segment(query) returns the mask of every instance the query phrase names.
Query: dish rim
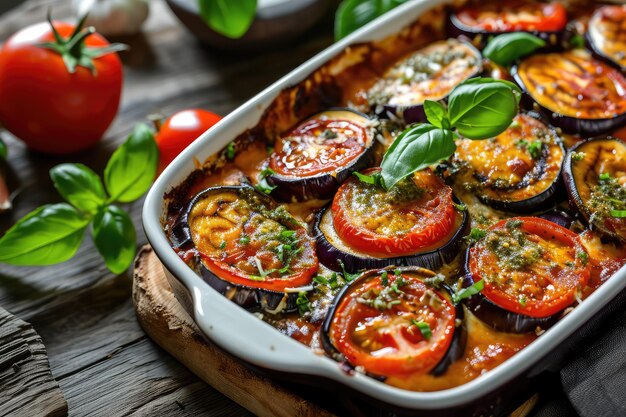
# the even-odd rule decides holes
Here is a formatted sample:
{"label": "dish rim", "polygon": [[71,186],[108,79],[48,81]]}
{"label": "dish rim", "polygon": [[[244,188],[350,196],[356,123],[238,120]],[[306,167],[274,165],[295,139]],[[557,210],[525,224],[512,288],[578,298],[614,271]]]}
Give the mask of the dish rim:
{"label": "dish rim", "polygon": [[[315,376],[327,378],[356,390],[380,401],[408,409],[435,410],[462,406],[488,395],[499,389],[512,380],[527,372],[533,375],[533,367],[587,322],[626,287],[626,266],[621,268],[592,294],[539,338],[497,367],[460,386],[434,392],[416,392],[390,386],[358,372],[350,374],[341,369],[339,363],[290,338],[220,294],[203,281],[175,252],[165,234],[161,221],[164,215],[164,194],[182,182],[196,167],[194,159],[203,160],[219,151],[241,132],[257,123],[266,108],[283,89],[295,85],[352,44],[385,38],[411,23],[433,7],[450,4],[455,0],[416,0],[401,5],[314,56],[253,97],[224,118],[190,145],[169,165],[152,186],[145,200],[142,215],[143,227],[148,240],[168,275],[182,283],[191,294],[193,302],[193,318],[207,338],[224,350],[243,360],[259,367],[280,372]],[[543,368],[534,371],[538,374]]]}

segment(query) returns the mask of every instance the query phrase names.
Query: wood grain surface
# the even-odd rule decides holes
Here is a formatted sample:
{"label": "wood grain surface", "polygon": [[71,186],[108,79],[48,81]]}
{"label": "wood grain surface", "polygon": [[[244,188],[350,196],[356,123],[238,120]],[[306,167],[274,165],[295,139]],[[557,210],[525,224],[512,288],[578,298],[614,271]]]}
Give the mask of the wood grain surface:
{"label": "wood grain surface", "polygon": [[67,412],[67,404],[57,383],[52,376],[50,370],[45,348],[40,337],[34,330],[31,325],[17,318],[0,307],[0,387],[0,416],[27,417],[37,415],[53,417],[64,416]]}
{"label": "wood grain surface", "polygon": [[[107,271],[90,239],[86,238],[75,259],[63,264],[44,268],[0,266],[0,306],[32,324],[42,337],[48,352],[52,373],[57,380],[67,401],[70,416],[115,416],[145,414],[176,416],[205,415],[211,416],[246,415],[247,411],[207,385],[149,339],[138,324],[133,310],[130,272],[117,277]],[[60,201],[47,174],[50,167],[65,162],[82,162],[101,174],[111,153],[124,139],[136,122],[143,121],[148,114],[159,112],[167,114],[184,108],[199,107],[224,115],[313,55],[332,43],[332,15],[327,16],[322,24],[280,49],[264,53],[237,55],[206,49],[176,19],[161,0],[151,0],[151,14],[141,35],[117,40],[130,44],[131,50],[123,55],[125,80],[122,102],[118,116],[101,143],[92,149],[73,156],[56,158],[30,152],[6,131],[0,134],[9,147],[8,185],[14,192],[14,210],[0,215],[0,234],[5,231],[22,216],[40,205]],[[55,18],[69,18],[69,0],[30,0],[0,17],[0,43],[26,25],[44,20],[49,6]],[[140,222],[143,200],[125,206],[130,213],[138,232],[138,246],[146,243]]]}
{"label": "wood grain surface", "polygon": [[[51,370],[67,401],[69,414],[73,416],[124,416],[128,415],[205,416],[249,415],[248,411],[209,386],[147,337],[135,317],[131,296],[132,280],[129,273],[116,277],[105,268],[90,239],[86,238],[75,259],[63,264],[44,268],[0,266],[0,306],[31,324],[41,336],[48,353]],[[0,233],[4,232],[21,217],[39,205],[60,201],[47,174],[51,167],[64,162],[81,162],[101,173],[111,153],[124,139],[136,122],[143,121],[148,114],[159,112],[167,114],[184,108],[199,107],[224,115],[313,55],[332,43],[332,15],[326,16],[321,24],[277,50],[243,54],[230,54],[205,48],[177,21],[162,0],[151,0],[151,14],[141,35],[115,40],[130,44],[131,50],[123,54],[125,81],[121,107],[118,115],[102,142],[92,149],[69,157],[55,158],[28,151],[23,144],[6,132],[0,132],[9,147],[8,178],[14,197],[14,210],[0,215]],[[0,16],[0,43],[26,25],[44,20],[49,7],[55,19],[69,18],[69,0],[25,0],[22,5]],[[143,200],[126,205],[137,229],[139,246],[146,244],[140,221]]]}

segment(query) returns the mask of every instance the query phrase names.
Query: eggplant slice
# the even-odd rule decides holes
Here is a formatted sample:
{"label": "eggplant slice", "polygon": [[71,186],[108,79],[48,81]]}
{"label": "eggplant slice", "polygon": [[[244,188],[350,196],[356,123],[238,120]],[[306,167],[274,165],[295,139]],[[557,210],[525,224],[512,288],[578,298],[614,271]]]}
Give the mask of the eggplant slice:
{"label": "eggplant slice", "polygon": [[463,300],[474,315],[498,331],[517,333],[530,333],[538,328],[545,330],[557,321],[565,309],[576,302],[576,295],[588,282],[591,268],[587,254],[577,235],[549,220],[533,217],[519,217],[500,221],[488,229],[485,236],[468,248],[464,270],[463,286],[468,287],[482,280],[483,291]]}
{"label": "eggplant slice", "polygon": [[[450,13],[448,21],[448,35],[452,37],[464,36],[470,39],[472,43],[482,48],[486,45],[490,37],[508,32],[525,32],[530,33],[546,41],[549,46],[558,46],[564,37],[567,21],[565,8],[558,2],[545,3],[522,1],[508,1],[506,2],[493,2],[471,3],[457,10]],[[552,18],[547,22],[547,16]]]}
{"label": "eggplant slice", "polygon": [[475,194],[484,203],[500,210],[525,213],[539,210],[552,203],[559,181],[565,153],[561,139],[554,130],[536,118],[526,114],[519,114],[514,120],[510,127],[501,134],[491,140],[473,140],[465,139],[458,141],[456,150],[452,163],[454,180]]}
{"label": "eggplant slice", "polygon": [[[432,246],[421,251],[407,256],[395,257],[374,257],[352,248],[339,237],[334,228],[331,209],[329,206],[317,213],[314,228],[314,234],[317,240],[317,252],[320,262],[332,270],[339,271],[343,270],[340,261],[347,272],[354,273],[364,270],[394,266],[415,266],[430,269],[436,269],[448,263],[452,262],[462,249],[465,244],[463,238],[468,232],[470,227],[470,216],[468,210],[455,213],[455,223],[449,235],[443,240]],[[455,197],[455,203],[460,203]]]}
{"label": "eggplant slice", "polygon": [[517,66],[512,68],[512,74],[516,81],[528,96],[536,103],[543,114],[552,124],[559,127],[566,133],[578,134],[584,137],[601,134],[616,129],[626,123],[626,77],[618,70],[592,57],[590,53],[580,48],[564,52],[534,55],[525,59]]}
{"label": "eggplant slice", "polygon": [[188,203],[173,225],[172,232],[174,247],[181,256],[194,264],[202,277],[213,288],[231,300],[245,308],[252,309],[260,308],[269,313],[290,312],[297,310],[296,300],[299,292],[311,290],[312,276],[317,272],[318,262],[315,252],[315,243],[308,235],[305,227],[293,218],[283,207],[279,206],[269,197],[248,186],[223,186],[209,188],[201,192]]}
{"label": "eggplant slice", "polygon": [[330,199],[341,183],[355,171],[365,168],[374,162],[373,148],[376,133],[373,122],[365,114],[348,109],[332,109],[313,115],[281,137],[275,142],[274,150],[269,159],[269,167],[272,173],[266,178],[269,184],[276,187],[270,194],[274,197],[286,202],[301,201],[315,198]]}
{"label": "eggplant slice", "polygon": [[590,48],[597,57],[611,63],[619,68],[622,72],[626,72],[626,5],[607,5],[597,9],[589,20],[586,38],[587,43]]}
{"label": "eggplant slice", "polygon": [[606,138],[597,138],[582,142],[575,146],[566,157],[563,173],[571,207],[578,211],[593,230],[597,230],[604,236],[611,239],[626,242],[626,143],[616,138],[608,137]]}
{"label": "eggplant slice", "polygon": [[367,93],[367,99],[375,113],[383,117],[388,117],[387,112],[404,119],[407,124],[426,120],[423,105],[425,100],[441,100],[446,98],[457,85],[468,79],[479,75],[482,71],[482,58],[480,52],[470,44],[456,39],[449,39],[432,43],[424,48],[410,54],[391,67],[374,85]]}
{"label": "eggplant slice", "polygon": [[[437,297],[442,298],[451,303],[451,296],[452,292],[445,284],[434,287],[428,281],[437,275],[432,271],[424,268],[411,266],[407,267],[377,269],[366,271],[348,285],[344,286],[336,296],[332,306],[328,312],[321,329],[321,340],[323,348],[329,356],[351,367],[355,366],[336,348],[332,335],[334,325],[333,321],[342,300],[352,294],[354,290],[385,273],[389,276],[400,274],[416,279],[426,284]],[[460,303],[454,307],[456,322],[453,336],[449,346],[442,358],[428,373],[438,376],[444,375],[450,365],[462,357],[465,351],[467,340],[467,332],[464,321],[464,309]],[[365,372],[370,376],[376,379],[384,381],[386,377],[381,375]]]}

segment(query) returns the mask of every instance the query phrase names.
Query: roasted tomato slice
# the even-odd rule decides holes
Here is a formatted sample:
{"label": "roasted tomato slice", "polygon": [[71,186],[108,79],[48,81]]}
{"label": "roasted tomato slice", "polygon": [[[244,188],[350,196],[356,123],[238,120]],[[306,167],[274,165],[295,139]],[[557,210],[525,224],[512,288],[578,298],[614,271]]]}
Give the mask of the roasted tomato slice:
{"label": "roasted tomato slice", "polygon": [[270,205],[252,189],[223,187],[213,189],[196,202],[191,209],[188,218],[192,241],[199,252],[206,268],[220,278],[235,284],[282,292],[289,288],[301,287],[310,283],[313,275],[318,270],[318,262],[315,252],[315,242],[306,234],[306,229],[293,219],[289,213],[281,207],[274,207]]}
{"label": "roasted tomato slice", "polygon": [[468,266],[474,282],[485,280],[482,295],[498,306],[512,312],[538,318],[551,316],[561,311],[572,304],[589,280],[591,266],[588,262],[588,255],[578,236],[569,230],[541,218],[529,217],[519,217],[500,221],[488,229],[485,237],[480,240],[470,249]]}
{"label": "roasted tomato slice", "polygon": [[[455,222],[455,210],[452,198],[452,190],[437,176],[429,170],[424,170],[406,178],[387,191],[378,186],[361,181],[354,177],[345,182],[337,192],[331,206],[334,226],[338,236],[350,246],[369,255],[385,257],[391,255],[400,256],[415,253],[440,241],[448,235]],[[380,168],[373,168],[363,171],[365,175],[377,173]]]}
{"label": "roasted tomato slice", "polygon": [[616,69],[592,57],[586,50],[576,49],[564,52],[534,55],[522,61],[518,67],[516,76],[530,96],[540,105],[552,112],[566,116],[585,119],[610,119],[626,113],[626,77]]}
{"label": "roasted tomato slice", "polygon": [[277,174],[296,177],[307,177],[336,171],[348,165],[364,153],[373,144],[373,136],[369,130],[370,121],[366,116],[349,110],[330,110],[318,114],[307,120],[276,140],[269,162],[269,167]]}
{"label": "roasted tomato slice", "polygon": [[520,114],[514,120],[510,127],[501,134],[491,140],[473,140],[465,139],[457,142],[457,149],[453,161],[455,180],[460,185],[473,192],[486,203],[502,209],[521,209],[532,210],[534,206],[548,199],[556,189],[556,183],[559,179],[565,153],[560,140],[554,130],[530,115]]}
{"label": "roasted tomato slice", "polygon": [[598,8],[594,13],[589,22],[587,35],[592,47],[596,53],[620,66],[622,70],[626,69],[626,5],[609,5]]}
{"label": "roasted tomato slice", "polygon": [[488,3],[477,5],[469,5],[456,12],[456,19],[463,25],[477,32],[497,33],[518,31],[535,32],[554,32],[563,30],[567,22],[567,12],[564,6],[558,2],[544,3],[536,3],[525,1],[508,1]]}
{"label": "roasted tomato slice", "polygon": [[396,275],[392,272],[383,271],[364,276],[352,284],[342,296],[334,310],[328,334],[331,343],[353,366],[361,366],[369,373],[384,376],[428,372],[434,368],[445,355],[452,340],[455,329],[456,312],[452,304],[442,295],[417,278],[406,274]]}
{"label": "roasted tomato slice", "polygon": [[564,176],[570,200],[584,217],[594,230],[598,230],[605,236],[626,242],[626,143],[618,139],[610,137],[606,138],[597,138],[583,142],[573,148],[565,163]]}

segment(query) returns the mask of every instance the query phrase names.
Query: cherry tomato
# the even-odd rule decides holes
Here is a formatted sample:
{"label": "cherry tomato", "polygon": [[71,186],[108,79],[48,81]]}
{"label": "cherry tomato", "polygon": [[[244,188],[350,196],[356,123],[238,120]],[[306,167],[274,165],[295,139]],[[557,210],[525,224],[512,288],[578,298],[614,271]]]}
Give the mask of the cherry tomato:
{"label": "cherry tomato", "polygon": [[496,3],[465,7],[455,14],[457,19],[468,27],[493,33],[520,31],[554,32],[562,30],[567,22],[567,11],[562,4],[555,2],[549,3],[502,2]]}
{"label": "cherry tomato", "polygon": [[[354,177],[345,182],[339,189],[331,206],[335,230],[342,240],[352,247],[373,256],[401,256],[419,252],[444,239],[453,228],[455,221],[455,211],[452,198],[452,190],[438,177],[429,170],[424,170],[404,179],[390,190],[386,191],[376,185],[366,183]],[[364,171],[364,174],[372,174],[379,171],[378,167]]]}
{"label": "cherry tomato", "polygon": [[378,272],[355,281],[339,301],[334,313],[329,331],[329,338],[335,348],[344,355],[352,365],[364,367],[366,371],[377,375],[386,376],[429,372],[441,361],[451,344],[455,328],[456,313],[454,307],[446,298],[417,278],[409,275],[395,275],[390,272]]}
{"label": "cherry tomato", "polygon": [[591,271],[591,265],[588,261],[588,255],[578,235],[548,220],[532,217],[520,217],[501,221],[489,228],[485,237],[477,242],[470,250],[469,267],[474,283],[484,279],[483,295],[495,304],[511,312],[539,318],[551,316],[563,310],[575,301],[577,292],[582,290],[588,283]]}
{"label": "cherry tomato", "polygon": [[159,172],[162,172],[173,160],[181,152],[196,139],[219,121],[221,117],[211,112],[200,109],[181,110],[169,117],[161,126],[155,138],[160,152]]}
{"label": "cherry tomato", "polygon": [[[121,61],[116,53],[107,53],[91,60],[94,70],[78,64],[72,74],[66,65],[61,54],[53,49],[41,46],[42,43],[55,43],[55,37],[50,23],[39,23],[24,29],[13,35],[3,46],[0,52],[0,121],[9,131],[22,140],[32,149],[49,154],[65,154],[75,152],[92,146],[100,139],[116,115],[119,106],[123,77]],[[102,48],[111,46],[100,34],[90,34],[83,40],[86,48]],[[75,32],[75,26],[67,23],[54,22],[54,26],[60,37],[65,41]],[[83,63],[91,61],[81,51]]]}

